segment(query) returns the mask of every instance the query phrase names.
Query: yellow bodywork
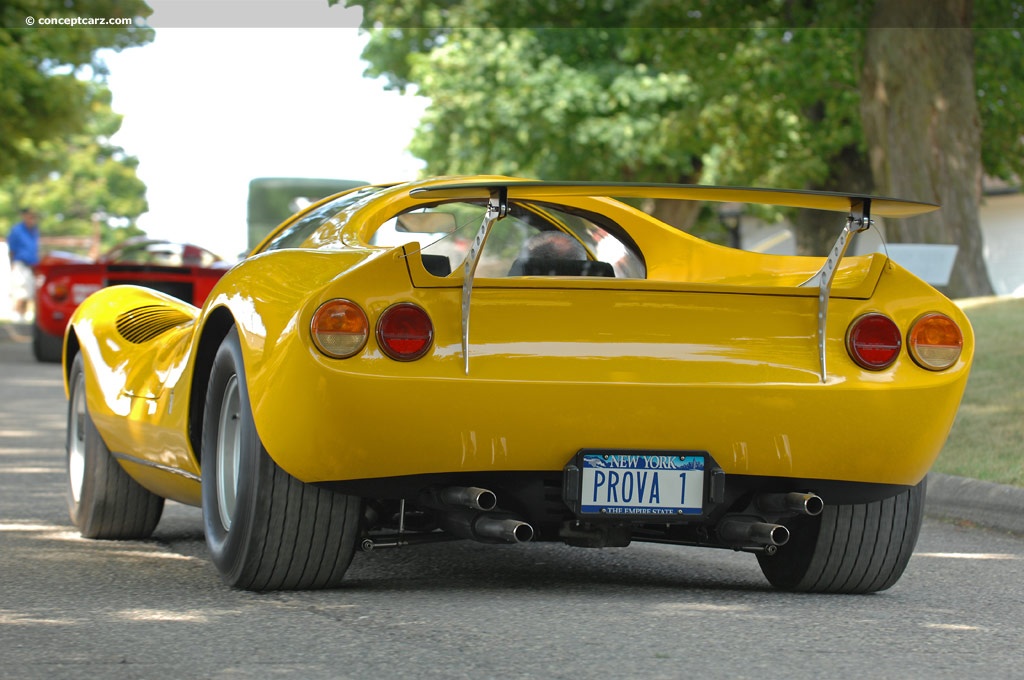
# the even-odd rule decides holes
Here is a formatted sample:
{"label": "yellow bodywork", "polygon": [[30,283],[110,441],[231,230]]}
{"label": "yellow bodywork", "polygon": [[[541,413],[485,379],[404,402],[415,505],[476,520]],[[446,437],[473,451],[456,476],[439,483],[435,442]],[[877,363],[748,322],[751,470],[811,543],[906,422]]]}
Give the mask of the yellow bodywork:
{"label": "yellow bodywork", "polygon": [[[736,251],[700,241],[609,198],[561,195],[557,203],[608,215],[628,231],[646,260],[646,279],[477,278],[472,293],[468,376],[462,351],[462,268],[443,278],[427,273],[415,246],[375,247],[366,244],[376,225],[424,200],[409,191],[438,181],[386,188],[337,221],[331,247],[302,247],[255,253],[223,277],[202,310],[140,287],[102,289],[78,308],[68,329],[67,355],[80,350],[85,358],[87,406],[105,442],[133,477],[160,496],[200,504],[199,436],[209,354],[230,322],[239,329],[256,429],[269,454],[284,470],[306,482],[372,479],[419,474],[486,471],[558,471],[582,448],[708,451],[726,474],[913,485],[922,479],[943,446],[967,380],[974,343],[968,320],[953,303],[879,253],[841,260],[828,304],[825,349],[829,370],[823,382],[818,357],[818,288],[800,286],[822,267],[822,258],[786,257]],[[309,337],[310,318],[321,303],[334,298],[348,298],[363,307],[371,325],[392,303],[413,302],[428,312],[434,327],[433,347],[423,360],[399,363],[385,356],[372,333],[360,354],[340,361],[317,352]],[[944,371],[923,370],[902,350],[894,365],[880,372],[863,370],[849,358],[844,339],[849,323],[866,312],[882,312],[895,321],[905,338],[913,322],[927,311],[948,314],[964,331],[963,351],[957,364]]]}

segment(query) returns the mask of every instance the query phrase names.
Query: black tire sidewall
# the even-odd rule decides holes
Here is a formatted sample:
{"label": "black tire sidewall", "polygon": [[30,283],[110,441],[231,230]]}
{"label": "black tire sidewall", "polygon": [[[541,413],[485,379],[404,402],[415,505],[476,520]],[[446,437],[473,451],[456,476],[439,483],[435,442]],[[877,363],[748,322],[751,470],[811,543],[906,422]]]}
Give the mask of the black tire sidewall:
{"label": "black tire sidewall", "polygon": [[[244,364],[237,329],[232,329],[224,339],[215,356],[211,370],[204,410],[201,450],[202,484],[202,502],[205,536],[212,560],[228,584],[235,585],[245,569],[249,556],[259,554],[257,547],[252,545],[253,525],[260,493],[258,467],[263,448],[256,433],[246,384]],[[221,411],[225,391],[232,376],[237,376],[240,409],[241,445],[235,510],[229,531],[223,527],[220,517],[218,496],[217,449]]]}
{"label": "black tire sidewall", "polygon": [[36,360],[41,363],[60,363],[63,351],[63,336],[51,335],[41,328],[38,323],[34,323],[32,330],[32,345],[33,355]]}
{"label": "black tire sidewall", "polygon": [[66,487],[65,492],[71,521],[84,534],[87,530],[87,519],[84,510],[88,505],[87,500],[94,492],[93,476],[88,471],[94,466],[95,446],[94,440],[99,438],[91,421],[87,407],[83,409],[83,421],[78,424],[83,430],[84,438],[83,442],[84,472],[78,501],[76,501],[73,494],[70,468],[72,441],[78,434],[72,426],[75,406],[79,388],[84,390],[84,379],[80,383],[80,378],[84,377],[84,364],[81,354],[77,354],[73,362],[69,377],[68,423],[66,436],[65,457]]}
{"label": "black tire sidewall", "polygon": [[111,539],[143,539],[150,536],[158,523],[163,509],[164,499],[152,493],[132,479],[111,453],[91,417],[87,403],[83,403],[79,426],[82,436],[83,477],[78,501],[73,498],[70,468],[72,442],[78,434],[72,426],[76,400],[80,396],[85,400],[85,363],[81,354],[77,354],[72,363],[69,379],[68,423],[65,448],[66,496],[70,518],[84,538]]}
{"label": "black tire sidewall", "polygon": [[893,497],[861,504],[827,506],[818,517],[800,517],[786,522],[793,538],[773,556],[757,555],[764,574],[773,585],[782,589],[803,592],[860,593],[876,592],[891,587],[903,574],[917,541],[922,522],[927,478]]}

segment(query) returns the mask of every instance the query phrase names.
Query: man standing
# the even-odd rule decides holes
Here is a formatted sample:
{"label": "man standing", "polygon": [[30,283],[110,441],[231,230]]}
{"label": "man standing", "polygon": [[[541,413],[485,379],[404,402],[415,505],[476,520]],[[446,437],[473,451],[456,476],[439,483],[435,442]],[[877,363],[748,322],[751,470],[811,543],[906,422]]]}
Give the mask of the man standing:
{"label": "man standing", "polygon": [[23,208],[20,214],[22,219],[12,227],[7,239],[12,272],[11,283],[11,296],[14,302],[14,312],[18,321],[27,321],[30,304],[34,304],[35,292],[35,278],[34,267],[39,263],[39,239],[38,218],[35,212],[28,208]]}

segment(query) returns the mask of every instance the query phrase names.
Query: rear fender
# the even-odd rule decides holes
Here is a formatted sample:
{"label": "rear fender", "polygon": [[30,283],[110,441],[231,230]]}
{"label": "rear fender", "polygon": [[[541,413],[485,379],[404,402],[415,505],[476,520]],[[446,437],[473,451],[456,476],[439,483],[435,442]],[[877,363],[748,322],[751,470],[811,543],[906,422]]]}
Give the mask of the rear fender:
{"label": "rear fender", "polygon": [[229,309],[225,307],[217,307],[208,312],[193,352],[193,368],[190,389],[188,436],[197,467],[201,467],[201,448],[207,392],[211,368],[217,351],[224,338],[236,322]]}
{"label": "rear fender", "polygon": [[[359,304],[366,312],[372,325],[383,310],[397,300],[416,301],[416,293],[410,278],[410,266],[422,268],[422,263],[410,265],[403,246],[389,250],[343,251],[283,250],[258,255],[240,264],[214,288],[204,313],[203,328],[196,350],[196,368],[192,382],[193,404],[190,410],[190,440],[195,451],[201,439],[202,414],[208,370],[216,350],[231,324],[238,328],[249,392],[251,396],[256,429],[272,457],[277,458],[269,442],[282,440],[277,426],[284,416],[267,405],[280,402],[279,387],[282,370],[297,378],[299,384],[313,385],[322,378],[321,356],[311,343],[309,329],[313,314],[324,302],[336,298],[347,298]],[[303,271],[302,279],[297,281],[291,276],[294,271]],[[277,399],[264,398],[273,393]]]}

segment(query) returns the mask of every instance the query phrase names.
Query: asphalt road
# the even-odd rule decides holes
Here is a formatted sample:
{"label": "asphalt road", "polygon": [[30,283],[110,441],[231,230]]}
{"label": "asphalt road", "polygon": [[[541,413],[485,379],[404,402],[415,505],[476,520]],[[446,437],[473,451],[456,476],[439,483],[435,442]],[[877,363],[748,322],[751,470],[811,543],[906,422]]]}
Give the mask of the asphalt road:
{"label": "asphalt road", "polygon": [[345,588],[329,592],[254,594],[226,589],[207,558],[198,510],[170,503],[152,541],[114,543],[82,540],[70,526],[65,507],[63,460],[65,405],[58,366],[34,364],[26,344],[0,338],[0,679],[52,678],[504,678],[910,678],[1021,677],[1024,658],[1024,539],[972,526],[928,520],[906,575],[890,591],[868,596],[793,595],[770,590],[750,554],[650,545],[594,551],[552,545],[490,546],[461,542],[356,555]]}

